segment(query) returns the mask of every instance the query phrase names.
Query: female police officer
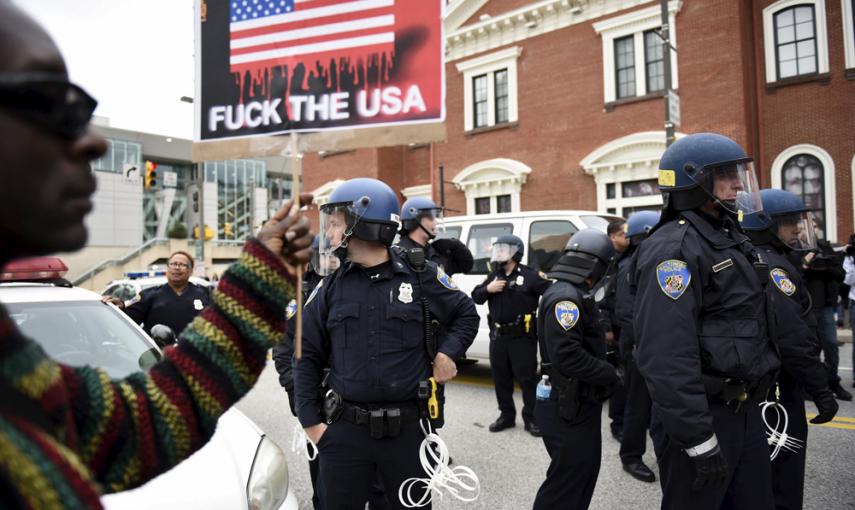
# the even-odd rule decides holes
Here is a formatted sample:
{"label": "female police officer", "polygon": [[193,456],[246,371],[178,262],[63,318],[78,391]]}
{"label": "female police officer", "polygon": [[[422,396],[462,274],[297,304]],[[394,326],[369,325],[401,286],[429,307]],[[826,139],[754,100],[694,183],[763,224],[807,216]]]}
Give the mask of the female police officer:
{"label": "female police officer", "polygon": [[[420,475],[419,447],[424,436],[419,425],[423,408],[418,400],[420,383],[432,376],[441,384],[456,376],[455,358],[462,356],[476,335],[479,319],[473,302],[436,266],[390,249],[398,227],[399,204],[395,193],[384,183],[374,179],[358,178],[344,182],[331,194],[329,202],[321,208],[321,254],[344,253],[347,261],[312,290],[304,309],[303,356],[294,363],[297,415],[309,438],[318,445],[320,456],[319,490],[322,509],[363,508],[375,473],[379,470],[389,495],[394,494],[404,479]],[[327,396],[322,399],[318,391],[324,368],[329,367]],[[444,327],[441,335],[433,338],[433,321]],[[403,508],[397,498],[390,498],[391,508]]]}

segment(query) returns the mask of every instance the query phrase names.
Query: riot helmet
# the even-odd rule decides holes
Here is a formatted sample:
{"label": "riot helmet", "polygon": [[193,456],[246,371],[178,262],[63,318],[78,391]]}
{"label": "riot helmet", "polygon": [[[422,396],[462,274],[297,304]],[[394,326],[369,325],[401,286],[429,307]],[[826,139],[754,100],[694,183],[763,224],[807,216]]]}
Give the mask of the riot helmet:
{"label": "riot helmet", "polygon": [[[376,179],[368,178],[355,178],[344,182],[333,191],[328,202],[320,207],[320,238],[319,255],[337,255],[344,259],[349,239],[353,236],[361,240],[380,243],[387,247],[391,245],[400,226],[398,198],[394,191],[386,184]],[[319,266],[325,266],[324,260],[320,259]]]}
{"label": "riot helmet", "polygon": [[321,236],[316,235],[313,240],[311,249],[312,249],[311,257],[308,265],[308,269],[322,276],[325,276],[335,271],[341,264],[339,257],[334,254],[327,253],[323,254],[320,253],[320,242]]}
{"label": "riot helmet", "polygon": [[630,242],[630,246],[636,246],[648,236],[650,232],[656,225],[659,221],[660,217],[660,213],[653,211],[638,211],[630,215],[627,221],[626,228],[626,235]]}
{"label": "riot helmet", "polygon": [[714,133],[698,133],[683,137],[667,148],[660,161],[659,172],[659,186],[665,197],[664,213],[696,209],[712,199],[724,212],[736,215],[741,222],[743,215],[762,210],[758,182],[752,158],[746,155],[742,147],[730,138]]}
{"label": "riot helmet", "polygon": [[808,251],[816,248],[816,232],[814,227],[812,213],[798,196],[786,190],[774,189],[765,189],[760,192],[763,207],[763,211],[745,216],[741,226],[752,240],[758,244],[772,243],[794,250]]}
{"label": "riot helmet", "polygon": [[[426,233],[429,239],[435,239],[437,231],[442,231],[442,226],[443,210],[435,204],[432,199],[425,197],[414,197],[405,201],[401,209],[401,222],[402,224],[401,233],[405,234],[414,230],[420,228]],[[422,219],[426,217],[431,218],[434,222],[435,227],[433,233],[422,225]]]}
{"label": "riot helmet", "polygon": [[491,258],[491,263],[506,264],[510,259],[520,263],[524,253],[524,246],[523,242],[518,236],[507,234],[497,238],[492,245]]}
{"label": "riot helmet", "polygon": [[563,279],[575,284],[581,284],[590,278],[591,287],[595,286],[605,275],[616,256],[616,251],[612,242],[606,234],[599,230],[588,228],[576,232],[568,241],[565,247],[564,253],[552,269],[552,275],[558,278]]}

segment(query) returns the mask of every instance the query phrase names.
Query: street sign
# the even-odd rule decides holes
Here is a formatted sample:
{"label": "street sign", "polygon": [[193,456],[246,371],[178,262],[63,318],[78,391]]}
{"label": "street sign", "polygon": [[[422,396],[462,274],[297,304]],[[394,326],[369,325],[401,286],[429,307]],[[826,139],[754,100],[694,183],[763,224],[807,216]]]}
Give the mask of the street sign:
{"label": "street sign", "polygon": [[163,172],[162,177],[163,175],[163,187],[175,188],[177,185],[177,172]]}
{"label": "street sign", "polygon": [[123,164],[122,173],[123,177],[126,181],[134,183],[139,182],[140,176],[139,166],[134,164],[125,163]]}
{"label": "street sign", "polygon": [[679,128],[681,123],[680,114],[680,98],[678,94],[673,90],[668,90],[669,113],[668,111],[669,120],[674,126],[675,128]]}

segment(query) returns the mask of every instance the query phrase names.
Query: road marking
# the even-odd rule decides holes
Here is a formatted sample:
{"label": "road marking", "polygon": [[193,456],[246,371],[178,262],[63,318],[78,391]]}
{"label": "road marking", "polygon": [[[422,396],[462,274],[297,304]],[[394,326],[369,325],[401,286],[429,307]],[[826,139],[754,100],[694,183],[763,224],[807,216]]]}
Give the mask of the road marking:
{"label": "road marking", "polygon": [[[836,417],[830,422],[822,424],[809,424],[812,425],[819,426],[842,429],[851,430],[855,430],[855,418],[845,417],[840,417]],[[811,419],[818,415],[814,413],[806,413],[806,418]]]}

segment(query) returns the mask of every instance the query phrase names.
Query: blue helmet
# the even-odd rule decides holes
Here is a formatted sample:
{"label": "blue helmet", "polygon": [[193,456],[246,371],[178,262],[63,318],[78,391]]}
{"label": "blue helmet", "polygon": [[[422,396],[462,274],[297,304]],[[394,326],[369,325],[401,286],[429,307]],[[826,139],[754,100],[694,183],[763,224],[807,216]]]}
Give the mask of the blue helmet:
{"label": "blue helmet", "polygon": [[401,213],[402,231],[407,232],[414,230],[419,226],[421,217],[425,215],[431,215],[436,218],[440,215],[442,209],[437,206],[433,200],[427,197],[414,197],[405,201],[401,209]]}
{"label": "blue helmet", "polygon": [[[741,225],[748,235],[758,244],[764,244],[777,239],[792,249],[813,249],[816,244],[814,228],[812,222],[811,211],[798,196],[786,190],[774,189],[765,189],[760,191],[763,210],[745,216]],[[790,226],[783,234],[787,237],[782,239],[781,227]]]}
{"label": "blue helmet", "polygon": [[[320,207],[322,215],[329,215],[337,211],[344,212],[346,223],[344,235],[339,244],[346,247],[347,238],[351,235],[363,240],[378,242],[390,247],[399,227],[399,203],[396,193],[384,182],[371,178],[355,178],[344,182],[332,192],[327,203]],[[322,224],[322,234],[327,229]]]}
{"label": "blue helmet", "polygon": [[638,211],[630,215],[627,221],[627,225],[626,234],[627,238],[632,238],[635,236],[643,235],[645,238],[648,234],[659,221],[660,217],[660,213],[653,211]]}
{"label": "blue helmet", "polygon": [[[491,256],[491,260],[497,262],[506,262],[511,258],[517,262],[520,262],[524,254],[524,245],[522,240],[517,236],[508,234],[498,237],[493,244],[493,252]],[[502,245],[507,245],[509,249],[506,256],[499,255],[497,247]]]}
{"label": "blue helmet", "polygon": [[713,198],[732,212],[737,212],[738,207],[749,213],[759,209],[759,197],[755,200],[756,209],[744,210],[753,202],[743,201],[737,206],[735,197],[717,198],[713,192],[713,176],[717,170],[739,178],[742,193],[755,193],[757,189],[752,160],[745,152],[740,145],[730,138],[714,133],[700,133],[685,136],[668,147],[660,159],[659,174],[659,189],[666,194],[666,208],[675,211],[695,209]]}

